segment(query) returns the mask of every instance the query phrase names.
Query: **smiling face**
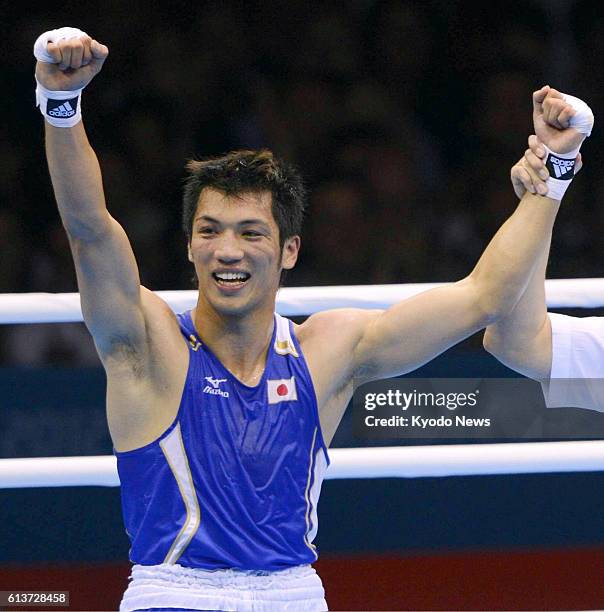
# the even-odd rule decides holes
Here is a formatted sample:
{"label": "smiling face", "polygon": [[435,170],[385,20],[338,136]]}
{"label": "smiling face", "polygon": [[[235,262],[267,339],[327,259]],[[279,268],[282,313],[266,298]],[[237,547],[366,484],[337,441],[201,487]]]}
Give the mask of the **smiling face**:
{"label": "smiling face", "polygon": [[282,269],[292,269],[296,262],[301,239],[297,236],[286,239],[281,250],[279,240],[279,231],[272,214],[270,192],[250,192],[229,196],[220,191],[206,187],[201,193],[193,221],[191,241],[188,248],[189,260],[194,264],[199,283],[200,305],[208,307],[223,315],[244,316],[262,307],[273,309]]}

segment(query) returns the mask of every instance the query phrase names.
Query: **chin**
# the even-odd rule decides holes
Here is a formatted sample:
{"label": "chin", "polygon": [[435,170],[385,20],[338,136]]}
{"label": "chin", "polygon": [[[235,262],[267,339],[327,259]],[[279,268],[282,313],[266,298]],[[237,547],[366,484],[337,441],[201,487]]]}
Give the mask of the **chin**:
{"label": "chin", "polygon": [[228,316],[243,316],[254,310],[259,305],[252,303],[249,299],[235,298],[228,298],[221,297],[214,299],[208,299],[209,306],[218,314]]}
{"label": "chin", "polygon": [[221,315],[226,316],[238,316],[242,317],[249,313],[252,309],[245,305],[225,304],[214,304],[213,307],[216,312]]}

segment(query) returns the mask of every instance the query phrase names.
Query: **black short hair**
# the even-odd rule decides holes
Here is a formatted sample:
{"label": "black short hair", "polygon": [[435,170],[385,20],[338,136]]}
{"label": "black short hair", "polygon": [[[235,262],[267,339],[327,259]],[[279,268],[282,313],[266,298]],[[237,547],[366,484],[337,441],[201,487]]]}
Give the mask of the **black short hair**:
{"label": "black short hair", "polygon": [[185,165],[189,175],[185,178],[183,204],[183,229],[190,244],[192,237],[192,226],[200,195],[204,188],[209,187],[222,192],[228,196],[249,192],[260,192],[269,191],[272,195],[272,213],[279,230],[279,239],[281,250],[286,239],[300,234],[307,203],[307,192],[300,173],[294,166],[275,157],[269,149],[260,150],[240,150],[202,160],[191,160]]}

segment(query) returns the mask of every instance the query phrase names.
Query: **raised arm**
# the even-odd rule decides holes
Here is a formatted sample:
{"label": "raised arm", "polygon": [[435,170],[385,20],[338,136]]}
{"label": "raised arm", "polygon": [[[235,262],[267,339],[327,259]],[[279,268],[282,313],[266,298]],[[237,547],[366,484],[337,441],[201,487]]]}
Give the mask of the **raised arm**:
{"label": "raised arm", "polygon": [[505,365],[530,378],[541,380],[549,377],[552,359],[552,342],[551,327],[546,308],[544,282],[551,239],[551,235],[544,243],[542,252],[539,256],[538,264],[531,276],[527,288],[515,308],[507,315],[487,327],[483,340],[483,347]]}
{"label": "raised arm", "polygon": [[355,371],[359,381],[398,375],[414,370],[453,345],[495,321],[513,308],[525,290],[530,276],[535,268],[544,242],[550,234],[559,204],[528,192],[511,216],[503,225],[488,245],[473,271],[463,280],[415,296],[367,318],[355,354]]}
{"label": "raised arm", "polygon": [[124,346],[133,347],[144,343],[145,326],[141,305],[141,289],[136,261],[124,230],[110,215],[106,207],[99,163],[89,143],[80,115],[79,91],[84,88],[101,69],[108,54],[108,48],[85,35],[73,37],[73,29],[61,29],[42,35],[36,44],[35,51],[38,61],[36,66],[37,96],[45,120],[46,153],[53,187],[61,218],[68,236],[75,264],[84,319],[104,362],[121,352]]}
{"label": "raised arm", "polygon": [[[361,380],[396,375],[413,370],[451,346],[487,325],[492,324],[511,311],[525,292],[530,280],[543,263],[543,253],[548,247],[553,225],[560,202],[527,191],[513,214],[503,225],[491,241],[474,269],[468,277],[454,284],[427,292],[400,303],[366,321],[354,354],[356,372]],[[534,103],[540,107],[550,89],[544,88],[535,93]]]}
{"label": "raised arm", "polygon": [[[539,380],[547,380],[550,376],[552,361],[552,329],[546,306],[544,284],[551,240],[551,233],[543,242],[537,265],[521,298],[513,310],[487,328],[483,342],[484,348],[507,366],[528,377]],[[521,198],[527,189],[544,188],[543,180],[548,174],[544,161],[546,154],[543,142],[552,150],[562,153],[576,149],[585,136],[569,126],[570,118],[576,114],[559,92],[551,89],[542,104],[535,104],[534,123],[538,136],[531,136],[525,157],[512,169],[512,180],[516,194]],[[553,201],[544,196],[543,200],[549,207]],[[581,159],[579,154],[575,173],[581,166]]]}

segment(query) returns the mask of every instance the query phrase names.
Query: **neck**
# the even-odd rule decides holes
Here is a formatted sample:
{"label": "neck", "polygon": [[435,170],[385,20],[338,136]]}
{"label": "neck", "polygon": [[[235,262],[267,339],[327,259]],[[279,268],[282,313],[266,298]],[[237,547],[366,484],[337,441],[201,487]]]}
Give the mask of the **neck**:
{"label": "neck", "polygon": [[226,368],[239,380],[251,386],[257,384],[261,377],[265,367],[267,355],[274,325],[274,303],[272,309],[266,308],[257,310],[246,315],[224,315],[209,307],[199,298],[197,305],[191,314],[194,324],[201,341],[206,344]]}

